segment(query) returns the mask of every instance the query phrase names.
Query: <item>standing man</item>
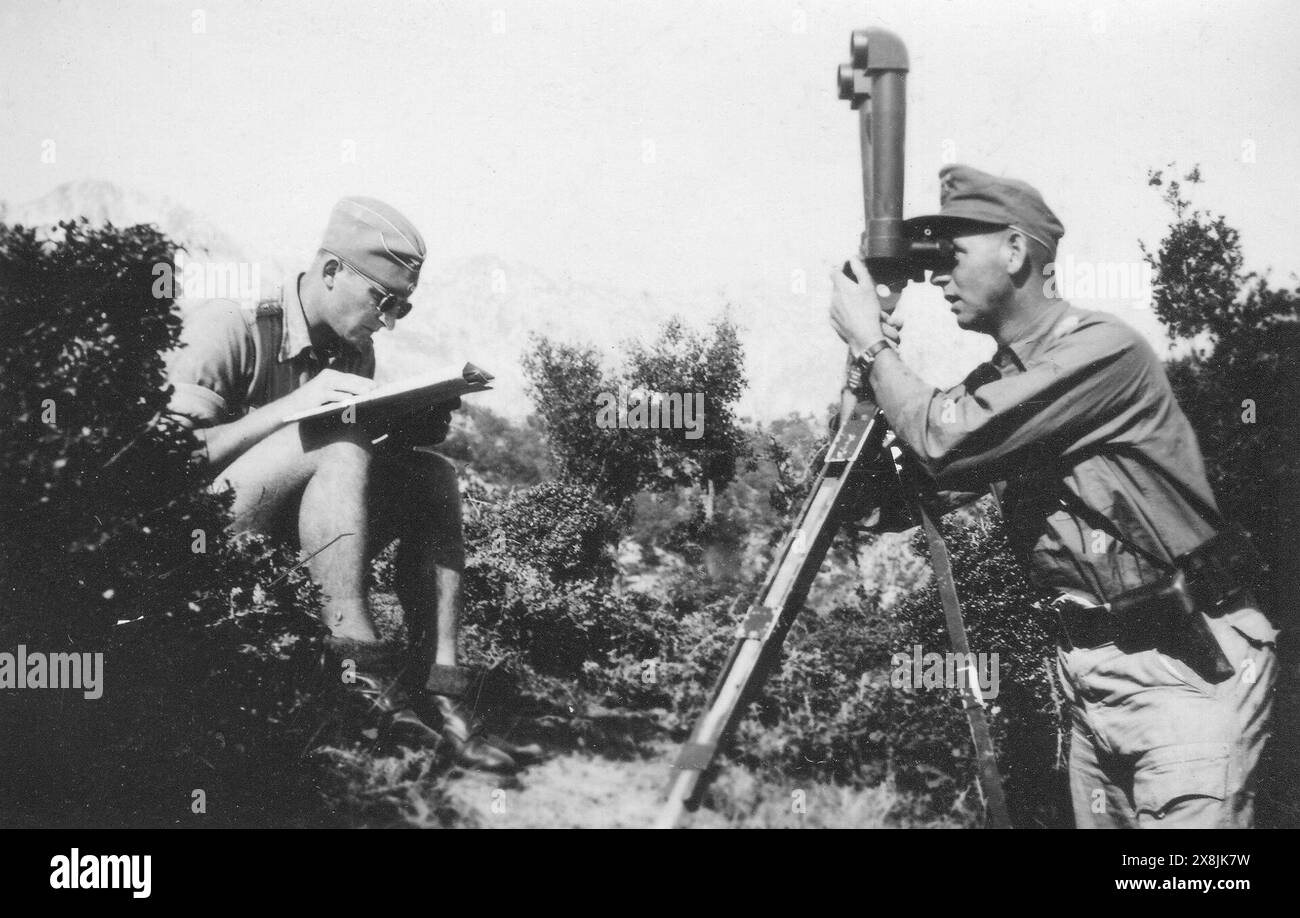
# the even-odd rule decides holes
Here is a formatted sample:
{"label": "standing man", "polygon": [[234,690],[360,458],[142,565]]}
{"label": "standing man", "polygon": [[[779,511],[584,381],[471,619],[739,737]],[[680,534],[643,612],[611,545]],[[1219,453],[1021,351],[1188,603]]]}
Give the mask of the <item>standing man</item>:
{"label": "standing man", "polygon": [[999,345],[993,357],[950,391],[938,391],[911,372],[893,349],[901,324],[884,312],[863,263],[852,263],[862,285],[835,271],[831,323],[859,362],[892,428],[939,487],[968,492],[991,483],[1014,547],[1038,585],[1053,594],[1060,627],[1059,669],[1073,718],[1069,784],[1078,827],[1251,827],[1256,771],[1268,730],[1276,665],[1276,632],[1253,598],[1248,577],[1223,578],[1199,612],[1235,673],[1225,679],[1189,662],[1187,627],[1151,614],[1114,616],[1105,604],[1172,575],[1174,559],[1198,548],[1213,556],[1222,526],[1195,437],[1153,349],[1121,319],[1055,299],[1049,278],[1063,226],[1034,188],[955,164],[941,170],[941,212],[905,222],[910,235],[952,240],[951,262],[932,274],[962,328],[990,335]]}
{"label": "standing man", "polygon": [[[308,268],[286,280],[279,303],[244,308],[230,300],[208,301],[190,312],[168,376],[175,391],[169,408],[194,429],[218,489],[234,488],[234,530],[262,532],[295,542],[307,555],[310,572],[321,588],[330,644],[339,661],[352,660],[357,670],[351,688],[362,695],[389,739],[418,747],[450,742],[461,765],[506,773],[516,767],[510,755],[473,733],[461,702],[468,684],[467,673],[455,665],[464,553],[459,494],[454,466],[443,458],[411,447],[438,444],[446,437],[454,404],[401,420],[380,431],[337,419],[287,424],[283,420],[294,413],[361,394],[374,387],[373,333],[407,315],[427,248],[415,227],[393,207],[368,197],[343,198],[333,209],[320,248]],[[369,609],[366,581],[370,558],[397,538],[396,587],[412,643],[405,651],[380,642]]]}

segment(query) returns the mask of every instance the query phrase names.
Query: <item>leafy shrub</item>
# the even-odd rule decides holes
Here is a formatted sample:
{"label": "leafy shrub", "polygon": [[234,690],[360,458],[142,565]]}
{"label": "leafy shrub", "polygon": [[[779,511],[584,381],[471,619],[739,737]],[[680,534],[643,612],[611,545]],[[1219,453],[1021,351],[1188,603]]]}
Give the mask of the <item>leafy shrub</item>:
{"label": "leafy shrub", "polygon": [[[796,619],[778,667],[768,679],[763,694],[737,728],[734,756],[752,767],[778,771],[791,780],[828,780],[860,786],[887,780],[928,803],[936,817],[969,797],[974,775],[970,734],[955,689],[925,690],[893,686],[891,659],[896,652],[911,657],[913,645],[942,653],[950,648],[934,583],[928,581],[888,612],[861,586],[856,600],[821,611],[809,608]],[[1016,824],[1057,824],[1061,816],[1055,767],[1057,710],[1043,659],[1050,654],[1048,637],[1030,604],[1036,597],[1009,553],[999,522],[988,513],[949,519],[945,525],[973,652],[999,653],[999,697],[989,707]],[[732,643],[738,616],[727,602],[717,602],[683,619],[670,650],[666,683],[673,699],[667,723],[681,733],[690,727],[703,707]],[[925,546],[918,532],[911,550],[924,554]]]}
{"label": "leafy shrub", "polygon": [[[627,344],[624,366],[615,372],[604,367],[597,349],[536,338],[522,360],[533,399],[560,477],[589,484],[602,499],[619,509],[637,492],[693,488],[710,513],[716,493],[725,489],[742,467],[752,467],[751,449],[735,415],[735,405],[744,388],[743,353],[735,326],[725,316],[714,321],[708,337],[690,331],[678,318],[670,319],[660,327],[652,345]],[[601,428],[596,422],[602,394],[615,395],[621,390],[666,393],[703,397],[702,427],[692,439],[682,428]]]}
{"label": "leafy shrub", "polygon": [[[1014,825],[1059,825],[1070,816],[1062,796],[1060,736],[1061,716],[1055,673],[1056,649],[1045,614],[1033,606],[1042,595],[1030,584],[1019,561],[1012,555],[1000,518],[987,500],[972,514],[956,513],[943,520],[942,529],[953,559],[954,573],[972,652],[997,653],[999,668],[999,696],[987,705]],[[914,645],[943,652],[949,648],[948,639],[934,577],[900,603],[893,615],[902,625],[895,651],[905,651]],[[956,733],[951,764],[964,779],[974,775],[973,749],[966,723],[952,691],[944,696],[950,724],[958,725],[943,737],[910,727],[904,733],[916,759],[937,766]],[[913,540],[918,555],[927,552],[919,532]]]}
{"label": "leafy shrub", "polygon": [[[1294,409],[1300,397],[1300,291],[1273,288],[1264,277],[1244,271],[1239,235],[1222,217],[1193,208],[1180,181],[1152,171],[1148,183],[1163,189],[1163,198],[1175,218],[1155,251],[1143,250],[1155,273],[1152,304],[1173,338],[1196,342],[1189,355],[1169,364],[1170,382],[1196,433],[1207,462],[1207,472],[1223,513],[1246,527],[1269,563],[1273,575],[1268,588],[1272,609],[1295,627],[1295,610],[1300,603],[1300,574],[1293,560],[1300,551],[1300,415]],[[1183,180],[1193,186],[1203,181],[1195,168]]]}
{"label": "leafy shrub", "polygon": [[455,424],[447,440],[438,446],[438,452],[460,463],[472,463],[474,468],[488,483],[498,486],[531,486],[551,477],[544,433],[537,415],[529,415],[518,425],[482,406],[466,403],[462,409],[464,420]]}
{"label": "leafy shrub", "polygon": [[501,560],[523,558],[526,564],[558,583],[588,580],[608,584],[616,571],[608,548],[616,540],[618,528],[614,509],[600,502],[590,487],[560,481],[546,482],[509,496],[495,508],[490,521],[478,517],[471,520],[466,537],[485,561],[491,555]]}
{"label": "leafy shrub", "polygon": [[[2,818],[15,824],[231,825],[313,812],[312,773],[299,762],[319,723],[309,692],[318,676],[322,634],[315,591],[288,551],[259,539],[226,540],[227,499],[208,493],[201,470],[191,464],[194,438],[167,417],[162,353],[175,347],[180,325],[170,300],[153,297],[154,266],[174,261],[172,244],[151,227],[95,228],[83,223],[62,223],[50,240],[22,227],[0,227],[0,504],[8,524],[0,529],[0,586],[7,600],[0,618],[0,648],[104,653],[104,695],[97,702],[69,692],[6,692]],[[206,814],[195,813],[195,789],[206,793]]]}
{"label": "leafy shrub", "polygon": [[567,708],[577,699],[624,703],[626,691],[635,690],[632,668],[657,657],[666,617],[647,597],[615,588],[610,545],[617,536],[617,516],[613,508],[599,501],[591,487],[562,481],[550,482],[498,499],[467,500],[466,535],[470,551],[465,574],[464,641],[469,662],[503,669],[522,682],[525,694]]}
{"label": "leafy shrub", "polygon": [[[1161,172],[1151,172],[1148,183],[1159,188],[1174,217],[1169,230],[1154,251],[1143,249],[1155,273],[1152,303],[1173,337],[1192,341],[1191,353],[1169,365],[1170,382],[1197,435],[1221,512],[1247,530],[1270,569],[1258,596],[1282,630],[1279,647],[1281,669],[1273,715],[1274,739],[1265,751],[1258,799],[1259,826],[1294,826],[1300,823],[1300,795],[1295,794],[1293,777],[1300,764],[1300,684],[1296,632],[1300,622],[1300,568],[1294,561],[1300,552],[1300,416],[1294,408],[1300,398],[1300,289],[1274,288],[1265,277],[1244,271],[1239,234],[1223,218],[1192,207],[1178,179],[1166,181]],[[1201,183],[1198,168],[1183,177],[1188,186]]]}

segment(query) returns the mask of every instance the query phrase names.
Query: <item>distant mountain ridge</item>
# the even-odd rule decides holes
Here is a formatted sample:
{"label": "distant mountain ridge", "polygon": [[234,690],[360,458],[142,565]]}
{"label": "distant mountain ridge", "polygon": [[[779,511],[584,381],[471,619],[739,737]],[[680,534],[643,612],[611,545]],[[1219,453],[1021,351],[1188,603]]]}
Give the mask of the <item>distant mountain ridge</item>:
{"label": "distant mountain ridge", "polygon": [[120,227],[151,222],[171,238],[184,243],[195,257],[203,257],[216,261],[256,261],[277,264],[276,260],[252,252],[205,218],[166,197],[155,197],[102,180],[81,180],[60,185],[42,197],[17,205],[10,205],[0,212],[5,222],[33,227],[52,226],[62,220],[83,216],[93,224],[111,223]]}
{"label": "distant mountain ridge", "polygon": [[[532,334],[593,345],[612,362],[617,360],[621,341],[651,337],[662,322],[677,314],[699,329],[726,308],[740,329],[749,386],[740,413],[765,421],[793,412],[821,414],[837,395],[843,372],[843,347],[829,328],[822,296],[740,286],[728,290],[637,292],[555,276],[524,263],[484,254],[427,263],[413,301],[415,308],[393,333],[381,332],[375,337],[381,378],[390,379],[469,359],[495,374],[494,391],[473,396],[475,402],[516,420],[532,410],[520,363]],[[250,250],[208,220],[168,198],[153,197],[103,181],[81,181],[61,185],[43,197],[17,206],[0,206],[0,220],[32,226],[51,226],[61,220],[83,215],[92,222],[125,225],[150,222],[197,256],[214,261],[258,263],[265,296],[289,273],[284,262]],[[923,374],[945,383],[980,359],[982,343],[941,325],[936,332],[917,335],[909,357]]]}

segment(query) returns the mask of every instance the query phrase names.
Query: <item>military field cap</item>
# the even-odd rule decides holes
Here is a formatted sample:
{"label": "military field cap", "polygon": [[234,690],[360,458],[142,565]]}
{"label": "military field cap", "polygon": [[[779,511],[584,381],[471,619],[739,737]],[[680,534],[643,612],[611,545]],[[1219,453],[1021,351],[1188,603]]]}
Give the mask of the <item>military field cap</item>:
{"label": "military field cap", "polygon": [[1036,189],[1022,181],[994,176],[966,165],[946,165],[940,172],[940,213],[904,220],[904,230],[911,238],[923,238],[927,235],[949,237],[971,222],[1016,228],[1041,243],[1054,255],[1065,228]]}
{"label": "military field cap", "polygon": [[366,197],[345,197],[338,202],[332,210],[321,247],[390,292],[408,297],[415,289],[426,252],[426,246],[420,234],[410,222],[393,207],[375,199]]}

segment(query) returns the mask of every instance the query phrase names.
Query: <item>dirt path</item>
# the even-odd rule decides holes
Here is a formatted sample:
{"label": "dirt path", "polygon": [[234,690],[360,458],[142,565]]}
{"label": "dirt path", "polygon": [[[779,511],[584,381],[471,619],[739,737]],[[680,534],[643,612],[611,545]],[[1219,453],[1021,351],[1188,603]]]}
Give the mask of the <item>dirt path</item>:
{"label": "dirt path", "polygon": [[[466,772],[454,775],[445,788],[450,802],[468,825],[489,828],[651,828],[662,804],[677,747],[657,743],[649,758],[613,759],[585,751],[565,752],[509,778]],[[704,808],[683,818],[684,828],[885,828],[915,826],[938,828],[962,826],[962,821],[954,817],[915,822],[904,815],[909,809],[905,798],[888,782],[873,788],[853,789],[823,783],[797,787],[760,779],[740,767],[725,768],[712,785],[715,800],[722,800],[722,811]]]}
{"label": "dirt path", "polygon": [[[647,759],[615,760],[584,752],[565,753],[524,770],[513,780],[468,771],[449,782],[446,788],[454,806],[473,824],[486,828],[548,828],[569,827],[592,828],[650,828],[663,800],[674,750],[664,746],[655,757]],[[727,824],[716,812],[704,811],[691,818],[695,826]]]}

